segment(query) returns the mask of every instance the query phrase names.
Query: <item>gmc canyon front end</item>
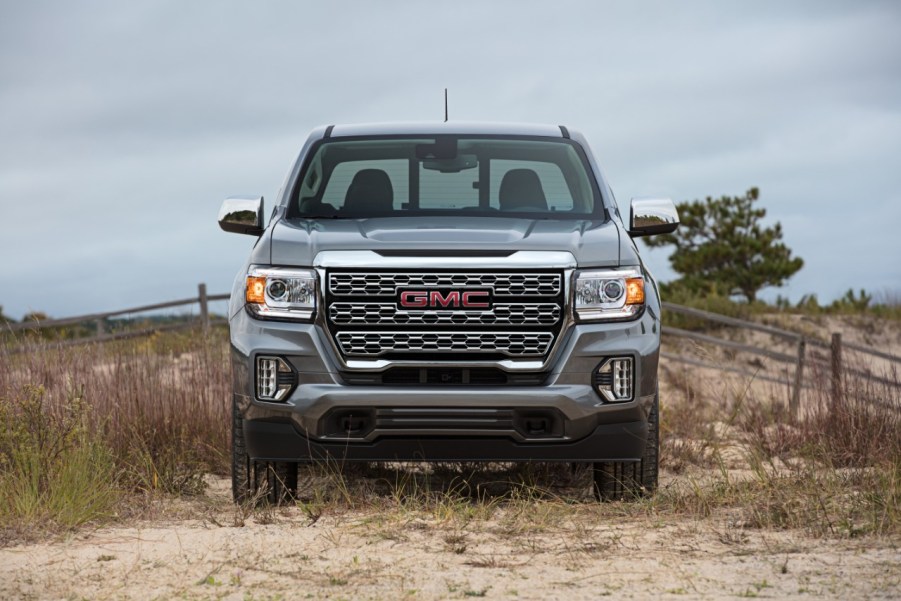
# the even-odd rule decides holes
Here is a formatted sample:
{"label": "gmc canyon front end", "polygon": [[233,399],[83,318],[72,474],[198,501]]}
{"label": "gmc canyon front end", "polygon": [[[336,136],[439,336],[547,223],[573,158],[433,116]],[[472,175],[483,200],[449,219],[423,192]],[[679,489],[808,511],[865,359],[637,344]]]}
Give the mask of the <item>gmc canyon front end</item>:
{"label": "gmc canyon front end", "polygon": [[549,461],[593,463],[596,494],[602,499],[653,492],[657,483],[658,423],[657,370],[660,340],[660,304],[656,284],[640,259],[633,237],[674,231],[679,220],[672,202],[666,199],[633,199],[627,224],[582,135],[561,126],[441,123],[328,126],[313,131],[300,153],[265,225],[262,198],[229,198],[218,217],[222,229],[259,237],[232,290],[229,314],[233,372],[233,490],[236,501],[252,498],[263,487],[274,501],[295,489],[299,461]]}

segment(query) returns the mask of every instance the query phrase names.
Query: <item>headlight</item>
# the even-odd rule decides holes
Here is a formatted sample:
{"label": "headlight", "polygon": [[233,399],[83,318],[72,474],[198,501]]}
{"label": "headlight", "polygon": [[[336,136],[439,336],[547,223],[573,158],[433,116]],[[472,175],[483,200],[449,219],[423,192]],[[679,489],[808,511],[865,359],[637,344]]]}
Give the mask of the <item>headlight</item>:
{"label": "headlight", "polygon": [[644,289],[644,278],[638,269],[622,269],[618,270],[595,270],[578,272],[576,276],[574,306],[576,316],[581,320],[625,319],[637,315],[644,305],[645,300]]}
{"label": "headlight", "polygon": [[308,321],[312,319],[316,306],[316,272],[309,270],[302,270],[287,268],[260,268],[252,267],[247,277],[245,297],[248,310],[256,317],[266,319],[287,319]]}

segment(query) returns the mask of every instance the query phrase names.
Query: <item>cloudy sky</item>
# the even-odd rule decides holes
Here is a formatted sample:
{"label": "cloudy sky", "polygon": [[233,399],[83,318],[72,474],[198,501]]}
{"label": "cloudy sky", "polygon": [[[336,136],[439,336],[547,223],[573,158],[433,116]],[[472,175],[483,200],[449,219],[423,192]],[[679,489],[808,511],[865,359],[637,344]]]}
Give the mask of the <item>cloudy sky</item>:
{"label": "cloudy sky", "polygon": [[[0,0],[0,306],[15,319],[31,309],[63,316],[191,296],[201,280],[214,292],[226,292],[254,239],[219,231],[215,215],[224,196],[262,193],[270,203],[311,127],[330,123],[441,119],[443,87],[450,88],[450,119],[564,123],[587,135],[623,206],[632,195],[664,195],[680,200],[739,193],[758,185],[769,220],[782,222],[787,243],[807,264],[783,290],[769,290],[796,300],[809,291],[828,301],[852,287],[876,291],[901,290],[901,7],[897,2],[461,2],[28,2]],[[660,279],[672,278],[664,251],[648,254]]]}

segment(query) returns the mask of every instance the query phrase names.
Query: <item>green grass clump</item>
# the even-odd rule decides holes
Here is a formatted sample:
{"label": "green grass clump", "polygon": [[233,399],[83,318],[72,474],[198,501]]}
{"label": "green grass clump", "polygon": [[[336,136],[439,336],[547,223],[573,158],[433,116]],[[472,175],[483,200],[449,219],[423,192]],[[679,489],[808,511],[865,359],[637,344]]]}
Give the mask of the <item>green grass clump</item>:
{"label": "green grass clump", "polygon": [[72,391],[60,404],[53,406],[48,402],[46,390],[39,386],[27,386],[16,395],[0,399],[0,524],[10,527],[49,526],[72,527],[113,514],[121,496],[113,454],[101,438],[90,429],[83,397]]}

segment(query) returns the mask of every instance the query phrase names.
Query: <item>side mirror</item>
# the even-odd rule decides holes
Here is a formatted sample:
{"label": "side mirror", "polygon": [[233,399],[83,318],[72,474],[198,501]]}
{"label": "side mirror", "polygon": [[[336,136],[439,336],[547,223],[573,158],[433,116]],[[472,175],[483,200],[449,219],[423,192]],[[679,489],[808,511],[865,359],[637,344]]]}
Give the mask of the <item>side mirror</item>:
{"label": "side mirror", "polygon": [[667,198],[632,198],[631,203],[629,229],[629,236],[634,237],[670,233],[676,230],[679,224],[678,212],[672,200]]}
{"label": "side mirror", "polygon": [[264,232],[263,215],[263,197],[252,198],[244,197],[229,197],[223,203],[218,214],[218,222],[221,229],[227,232],[246,234],[259,236]]}

